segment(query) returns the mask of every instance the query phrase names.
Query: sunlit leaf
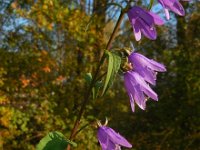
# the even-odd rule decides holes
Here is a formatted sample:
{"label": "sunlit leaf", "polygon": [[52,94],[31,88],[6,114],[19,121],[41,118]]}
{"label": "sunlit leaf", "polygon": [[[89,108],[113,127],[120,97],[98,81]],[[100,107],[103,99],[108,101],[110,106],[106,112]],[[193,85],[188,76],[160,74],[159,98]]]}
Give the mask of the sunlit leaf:
{"label": "sunlit leaf", "polygon": [[106,54],[108,59],[108,66],[107,73],[103,89],[102,96],[112,84],[117,73],[120,68],[121,60],[121,58],[117,55],[114,53],[107,51],[106,50]]}
{"label": "sunlit leaf", "polygon": [[154,0],[150,0],[150,2],[148,8],[150,11],[152,7],[153,6]]}
{"label": "sunlit leaf", "polygon": [[92,93],[93,99],[96,99],[98,95],[100,89],[103,85],[102,81],[97,81],[95,84],[95,85],[92,90]]}
{"label": "sunlit leaf", "polygon": [[39,143],[36,147],[36,150],[63,150],[68,146],[66,145],[71,144],[73,146],[77,146],[76,143],[73,142],[69,140],[65,139],[64,135],[61,133],[57,131],[53,131],[53,132],[48,133],[45,137],[41,139]]}

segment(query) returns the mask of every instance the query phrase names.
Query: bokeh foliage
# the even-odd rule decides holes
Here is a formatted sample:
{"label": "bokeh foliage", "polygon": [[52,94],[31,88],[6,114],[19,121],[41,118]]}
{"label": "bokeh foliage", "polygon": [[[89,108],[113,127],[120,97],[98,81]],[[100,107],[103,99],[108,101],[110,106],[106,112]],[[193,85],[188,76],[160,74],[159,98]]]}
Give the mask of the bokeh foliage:
{"label": "bokeh foliage", "polygon": [[[77,113],[80,107],[87,85],[84,77],[86,73],[93,72],[105,46],[115,22],[118,12],[112,7],[106,7],[110,1],[103,0],[101,2],[97,0],[88,4],[86,1],[59,1],[55,0],[33,1],[29,0],[13,1],[0,2],[1,9],[0,16],[0,61],[0,148],[8,150],[15,149],[34,149],[39,140],[51,131],[61,131],[64,135],[69,136]],[[91,99],[81,123],[81,128],[97,118],[105,120],[106,115],[109,120],[109,125],[128,138],[133,145],[133,149],[140,150],[149,150],[153,149],[160,150],[178,150],[182,149],[187,150],[197,150],[199,147],[200,131],[200,111],[199,113],[200,81],[199,61],[200,55],[200,20],[199,3],[195,1],[186,6],[188,15],[184,18],[174,16],[172,21],[165,26],[158,28],[159,35],[157,41],[151,41],[144,39],[137,44],[133,38],[132,30],[126,18],[113,44],[113,47],[119,47],[130,46],[130,40],[139,52],[164,63],[167,67],[168,72],[158,76],[158,81],[157,85],[154,89],[159,94],[159,102],[148,101],[146,112],[138,109],[132,114],[129,104],[129,100],[125,92],[122,77],[119,73],[114,84],[104,97],[101,97],[95,100]],[[76,142],[78,145],[77,149],[99,149],[98,143],[96,139],[96,132],[95,125],[87,126],[87,127],[77,135]],[[102,75],[106,70],[106,65],[102,70]]]}

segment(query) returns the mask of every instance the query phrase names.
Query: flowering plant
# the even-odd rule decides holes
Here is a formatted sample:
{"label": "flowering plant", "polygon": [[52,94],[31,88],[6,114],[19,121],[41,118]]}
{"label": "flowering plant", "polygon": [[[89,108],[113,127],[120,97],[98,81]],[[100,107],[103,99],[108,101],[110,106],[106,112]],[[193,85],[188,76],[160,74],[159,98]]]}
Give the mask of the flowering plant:
{"label": "flowering plant", "polygon": [[[77,145],[71,140],[74,140],[79,131],[80,133],[79,127],[81,119],[84,113],[85,108],[90,101],[91,92],[94,96],[95,99],[98,95],[97,91],[101,91],[100,92],[99,96],[103,96],[113,83],[115,77],[118,72],[123,72],[124,82],[125,88],[130,99],[131,108],[134,113],[135,109],[135,102],[141,109],[145,110],[147,106],[146,105],[146,101],[150,98],[158,102],[158,95],[152,90],[151,85],[155,86],[156,84],[157,72],[165,72],[166,68],[163,64],[159,63],[154,60],[150,59],[139,53],[132,51],[124,51],[124,48],[119,48],[121,53],[116,52],[112,45],[115,38],[116,33],[123,19],[125,13],[127,13],[130,23],[133,29],[134,34],[136,41],[142,40],[142,34],[146,37],[151,40],[156,40],[157,36],[155,25],[164,25],[163,19],[158,15],[154,13],[150,10],[152,6],[151,4],[149,8],[145,8],[139,7],[136,2],[127,1],[126,5],[125,7],[119,6],[122,8],[121,13],[112,34],[111,35],[96,69],[93,74],[89,73],[86,74],[86,80],[89,85],[86,94],[82,103],[81,108],[76,119],[70,135],[69,140],[64,141],[67,143],[64,147],[65,149],[70,150],[71,146]],[[99,142],[102,150],[119,150],[123,147],[131,148],[132,146],[124,137],[117,133],[111,128],[104,125],[98,123],[98,127],[97,136]],[[158,0],[158,1],[164,9],[167,19],[169,19],[169,9],[179,15],[183,16],[185,12],[182,6],[178,0]],[[101,75],[100,74],[101,67],[105,64],[107,64],[107,70],[105,74]],[[43,139],[42,139],[38,147],[42,150]],[[61,134],[56,133],[58,137]],[[151,0],[152,5],[154,1]],[[114,5],[119,5],[114,3]]]}

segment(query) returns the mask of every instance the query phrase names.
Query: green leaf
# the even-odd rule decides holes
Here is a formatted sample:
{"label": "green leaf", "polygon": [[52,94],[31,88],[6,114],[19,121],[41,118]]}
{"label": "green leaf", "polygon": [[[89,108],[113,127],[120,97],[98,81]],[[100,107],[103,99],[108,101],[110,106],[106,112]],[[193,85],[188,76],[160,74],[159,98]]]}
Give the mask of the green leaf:
{"label": "green leaf", "polygon": [[105,93],[107,90],[112,84],[118,71],[119,71],[121,63],[121,59],[120,56],[117,55],[117,54],[107,51],[106,50],[106,54],[108,59],[108,66],[107,73],[103,89],[102,95],[105,94]]}
{"label": "green leaf", "polygon": [[75,147],[77,146],[77,144],[67,139],[65,139],[64,135],[61,133],[57,131],[53,131],[53,132],[48,133],[45,137],[41,139],[39,143],[36,147],[36,150],[65,150],[68,144],[70,144]]}
{"label": "green leaf", "polygon": [[102,81],[98,81],[94,84],[96,85],[92,88],[92,93],[93,99],[96,99],[98,95],[99,90],[103,85]]}
{"label": "green leaf", "polygon": [[154,0],[150,0],[150,3],[148,8],[150,11],[153,5],[154,1]]}

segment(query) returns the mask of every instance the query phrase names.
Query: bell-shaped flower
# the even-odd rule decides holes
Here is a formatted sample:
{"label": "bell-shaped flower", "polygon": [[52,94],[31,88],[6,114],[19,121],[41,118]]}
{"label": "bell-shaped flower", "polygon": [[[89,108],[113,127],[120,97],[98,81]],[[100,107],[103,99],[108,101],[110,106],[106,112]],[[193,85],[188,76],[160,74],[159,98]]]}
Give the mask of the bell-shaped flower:
{"label": "bell-shaped flower", "polygon": [[121,146],[128,148],[131,148],[132,146],[125,138],[118,133],[116,133],[113,129],[106,126],[100,126],[98,130],[97,136],[98,138],[98,140],[102,148],[102,150],[121,150]]}
{"label": "bell-shaped flower", "polygon": [[157,15],[151,12],[149,12],[137,6],[133,6],[128,12],[128,16],[130,21],[133,28],[134,34],[136,41],[139,41],[141,38],[141,33],[143,33],[143,35],[150,39],[155,40],[157,36],[157,33],[154,26],[155,24],[158,25],[163,25],[164,23],[162,19]]}
{"label": "bell-shaped flower", "polygon": [[134,52],[132,52],[129,56],[128,58],[130,63],[131,63],[134,71],[138,73],[141,77],[143,77],[145,81],[149,82],[150,84],[155,85],[156,83],[156,76],[157,72],[165,72],[166,70],[166,69],[164,65],[157,62],[153,60],[149,59],[146,57],[138,53]]}
{"label": "bell-shaped flower", "polygon": [[183,7],[179,1],[177,0],[158,0],[159,3],[163,6],[165,13],[166,17],[169,21],[170,18],[169,11],[170,10],[177,14],[181,16],[184,16],[185,15],[185,11]]}
{"label": "bell-shaped flower", "polygon": [[157,95],[150,87],[145,81],[137,72],[132,71],[128,71],[124,74],[124,78],[125,86],[126,90],[129,96],[130,100],[131,107],[133,112],[135,111],[135,102],[141,109],[145,110],[146,104],[146,99],[147,97],[151,97],[153,99],[157,101],[158,100],[158,96]]}

